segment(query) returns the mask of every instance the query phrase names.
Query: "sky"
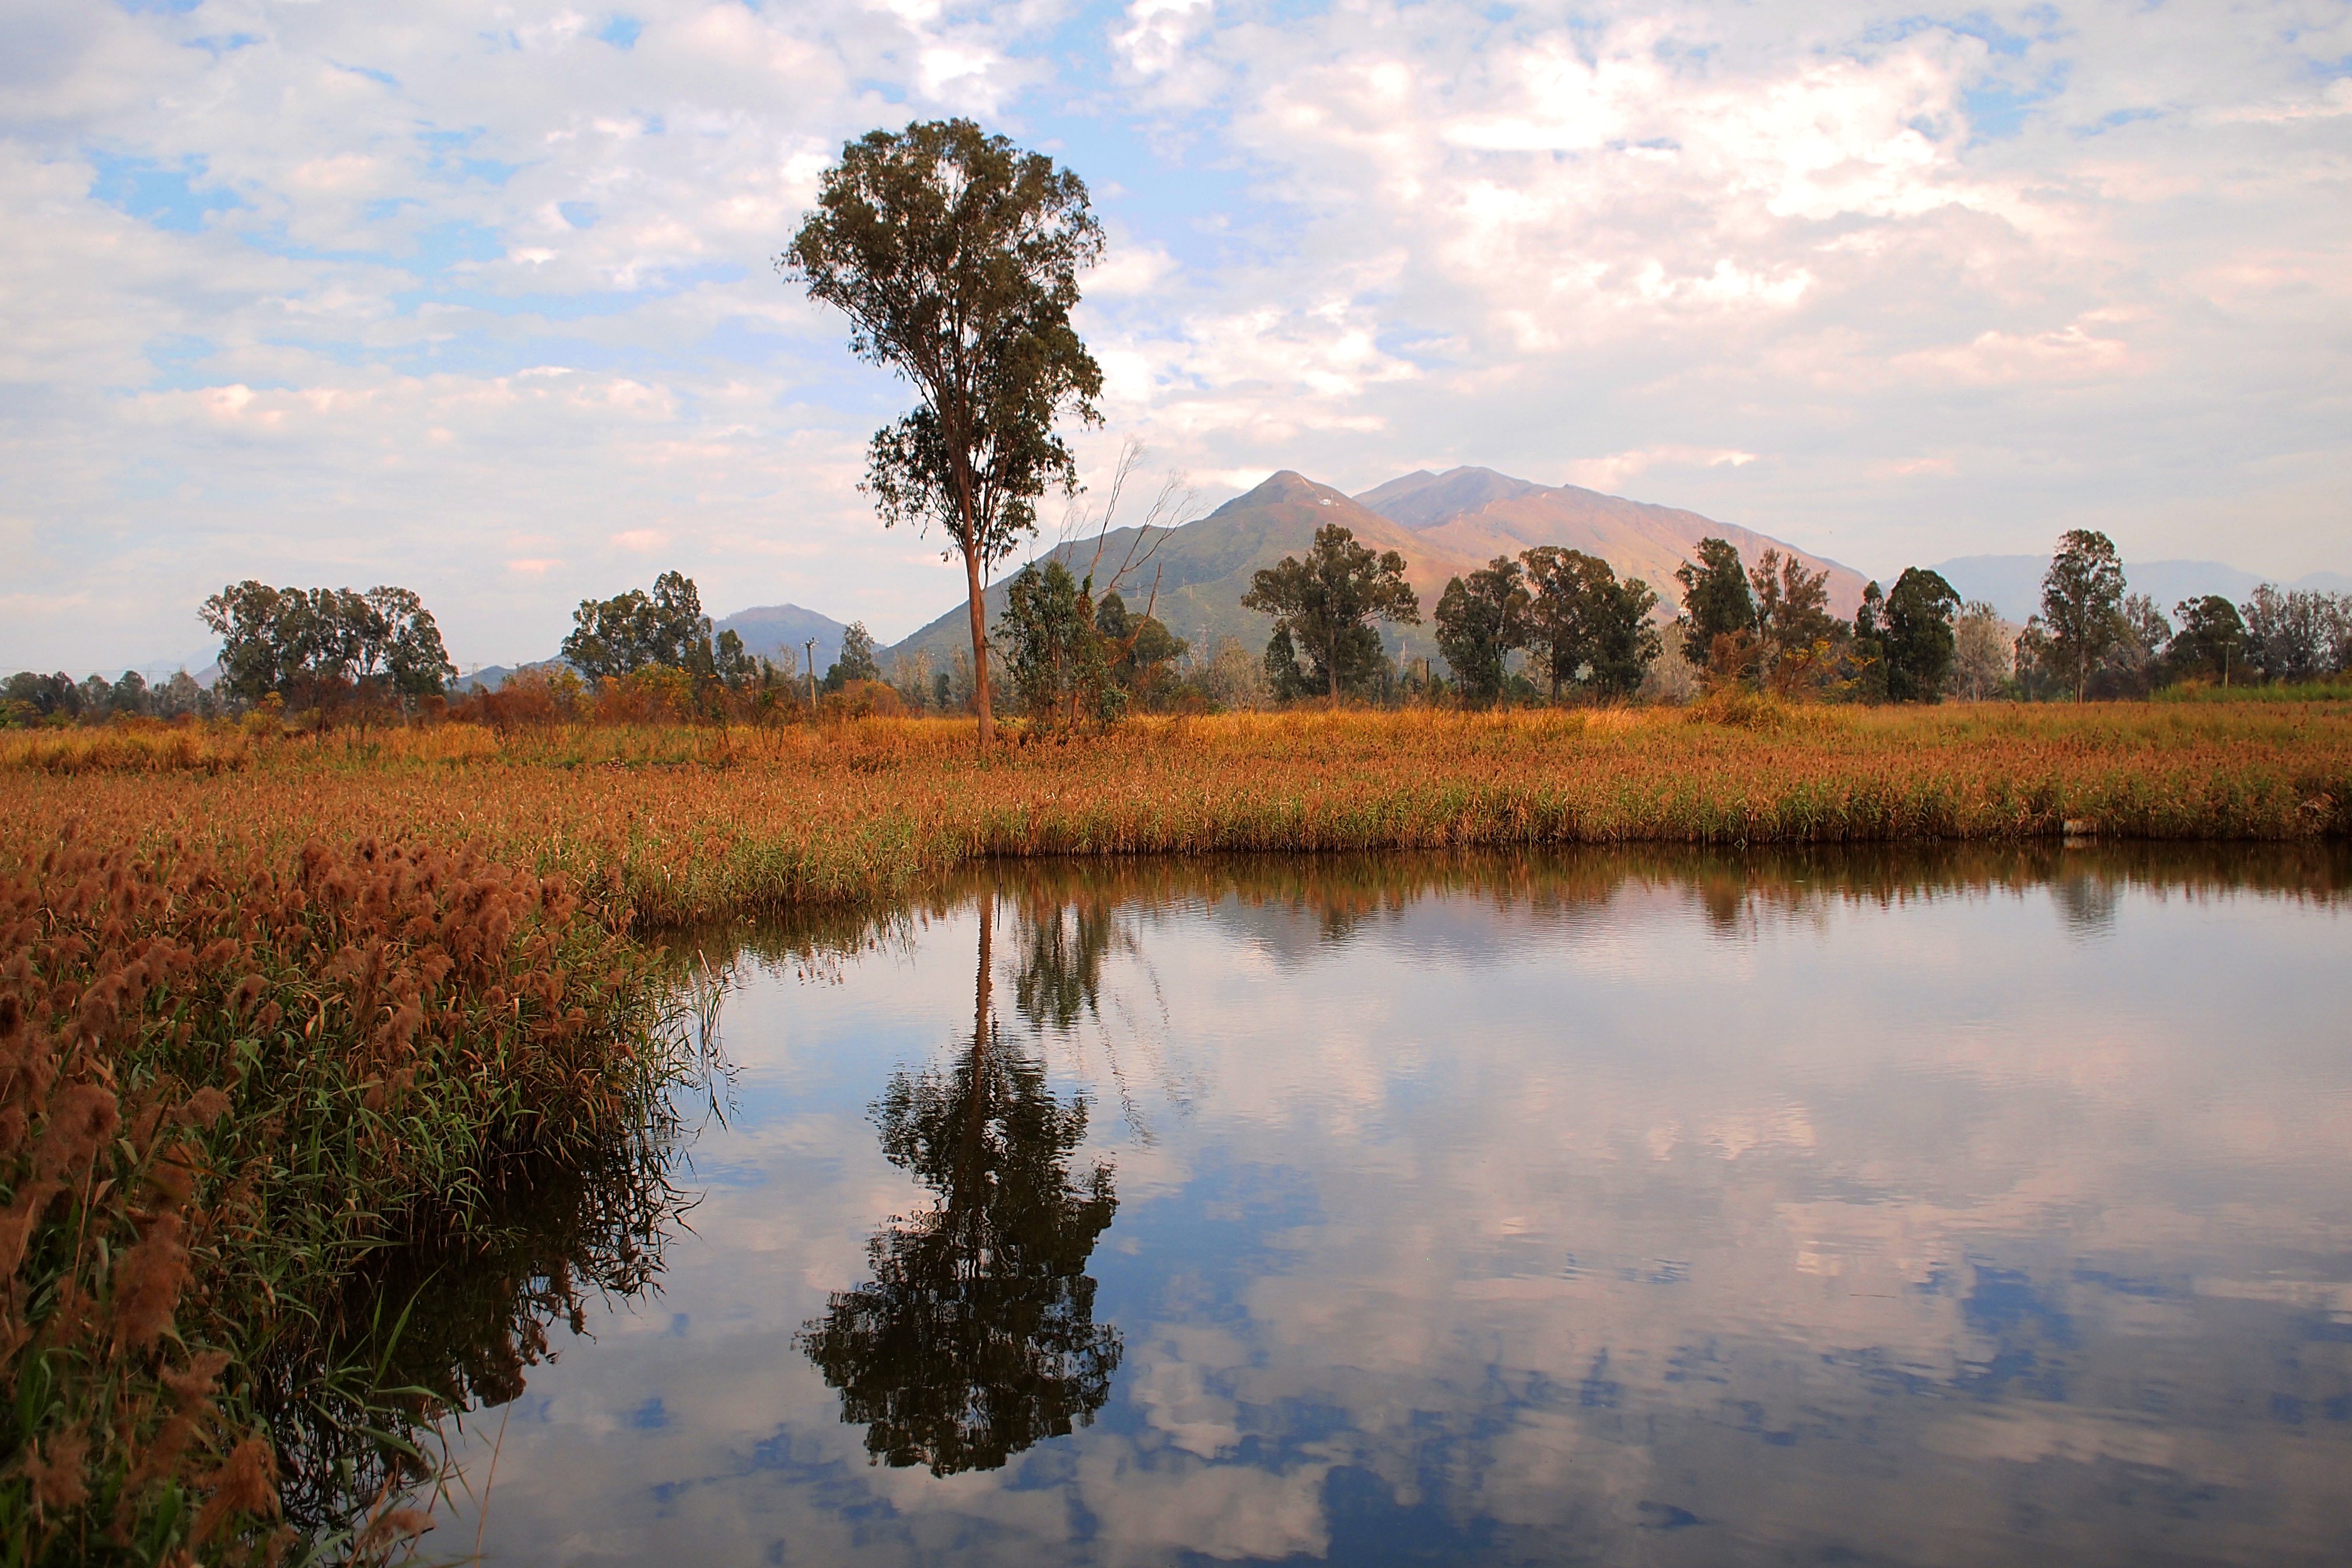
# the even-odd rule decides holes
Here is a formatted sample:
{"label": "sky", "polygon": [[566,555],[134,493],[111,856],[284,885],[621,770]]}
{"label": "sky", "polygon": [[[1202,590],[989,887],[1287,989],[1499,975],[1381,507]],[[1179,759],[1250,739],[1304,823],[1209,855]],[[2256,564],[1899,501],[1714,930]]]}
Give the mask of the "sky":
{"label": "sky", "polygon": [[1181,472],[1210,506],[1286,468],[1348,490],[1459,462],[1680,506],[1775,535],[1878,576],[1968,553],[2046,552],[2064,529],[2104,529],[2129,559],[2212,558],[2285,579],[2352,563],[2352,3],[2049,4],[1945,11],[1843,0],[1685,5],[1131,0],[1131,4],[636,0],[625,5],[0,0],[0,214],[11,237],[0,301],[0,668],[110,669],[210,658],[196,606],[229,582],[417,589],[461,666],[548,657],[578,604],[684,570],[714,614],[791,601],[898,638],[961,598],[937,539],[882,529],[857,487],[866,438],[912,399],[772,266],[845,141],[874,128],[965,114],[1078,173],[1110,237],[1077,320],[1106,375],[1105,424],[1076,440],[1097,503],[1119,444],[1141,441],[1146,482]]}

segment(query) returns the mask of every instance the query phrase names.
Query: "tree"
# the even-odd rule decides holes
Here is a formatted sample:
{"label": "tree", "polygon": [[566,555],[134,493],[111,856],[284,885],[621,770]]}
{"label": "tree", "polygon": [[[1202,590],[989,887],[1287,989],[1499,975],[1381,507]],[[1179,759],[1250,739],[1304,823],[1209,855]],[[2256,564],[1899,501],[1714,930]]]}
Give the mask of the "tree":
{"label": "tree", "polygon": [[207,598],[198,615],[222,638],[220,687],[241,700],[257,701],[270,692],[316,707],[346,693],[351,685],[387,683],[402,698],[435,695],[457,673],[446,657],[436,624],[414,591],[383,584],[367,591],[281,588],[247,579]]}
{"label": "tree", "polygon": [[395,586],[377,586],[358,596],[356,605],[345,590],[342,615],[354,634],[352,640],[358,677],[362,681],[384,680],[404,699],[437,695],[457,672],[447,658],[436,621],[415,592]]}
{"label": "tree", "polygon": [[1528,646],[1549,679],[1550,697],[1557,701],[1563,682],[1574,682],[1604,698],[1623,696],[1635,690],[1662,647],[1659,634],[1649,619],[1658,597],[1647,584],[1631,574],[1620,582],[1607,562],[1578,551],[1545,545],[1522,552],[1530,587]]}
{"label": "tree", "polygon": [[862,621],[851,623],[844,631],[841,651],[835,662],[828,668],[823,682],[825,691],[840,691],[851,681],[875,681],[882,679],[874,640]]}
{"label": "tree", "polygon": [[2162,677],[2162,656],[2172,637],[2172,627],[2147,595],[2126,595],[2118,609],[2116,638],[2093,675],[2092,691],[2103,697],[2140,698],[2147,696]]}
{"label": "tree", "polygon": [[[1417,597],[1404,579],[1405,561],[1398,551],[1378,552],[1356,542],[1351,530],[1334,522],[1319,528],[1306,559],[1286,556],[1274,567],[1257,570],[1241,605],[1276,617],[1276,636],[1307,658],[1312,679],[1335,699],[1377,674],[1384,658],[1373,619],[1418,625],[1421,617]],[[1268,673],[1275,677],[1273,643],[1269,643]]]}
{"label": "tree", "polygon": [[2344,669],[2352,648],[2352,598],[2312,591],[2282,591],[2267,582],[2258,586],[2242,609],[2248,655],[2268,679],[2284,681],[2301,680]]}
{"label": "tree", "polygon": [[2245,625],[2238,608],[2221,595],[2212,595],[2177,602],[2174,612],[2180,624],[2166,651],[2167,667],[2173,679],[2196,677],[2218,680],[2227,687],[2233,674],[2243,677],[2249,662]]}
{"label": "tree", "polygon": [[1190,642],[1174,635],[1161,621],[1150,614],[1136,615],[1128,609],[1122,595],[1115,588],[1104,594],[1096,607],[1096,625],[1111,662],[1111,678],[1135,702],[1152,703],[1171,682],[1170,667],[1190,650]]}
{"label": "tree", "polygon": [[2103,532],[2075,529],[2064,533],[2044,578],[2042,595],[2042,620],[2054,662],[2071,679],[2076,701],[2083,701],[2092,670],[2120,636],[2120,606],[2126,582],[2116,548]]}
{"label": "tree", "polygon": [[1051,483],[1076,493],[1076,461],[1053,429],[1065,412],[1096,424],[1102,374],[1069,321],[1079,295],[1076,274],[1099,258],[1104,237],[1078,176],[962,119],[909,124],[903,132],[876,131],[845,147],[841,161],[824,174],[816,204],[777,263],[785,275],[851,318],[851,353],[898,374],[917,390],[919,405],[872,438],[866,485],[886,524],[940,525],[965,565],[980,745],[992,741],[984,600],[986,573],[1035,527],[1034,504]]}
{"label": "tree", "polygon": [[1698,563],[1685,562],[1674,574],[1684,589],[1683,601],[1688,623],[1685,655],[1693,664],[1706,668],[1715,660],[1717,637],[1727,637],[1738,639],[1753,637],[1758,618],[1748,580],[1736,548],[1722,539],[1701,539],[1696,547]]}
{"label": "tree", "polygon": [[26,722],[35,719],[70,719],[81,713],[81,694],[79,686],[62,672],[46,675],[23,670],[10,677],[5,686],[5,699]]}
{"label": "tree", "polygon": [[1481,704],[1496,701],[1503,689],[1507,654],[1528,645],[1529,602],[1519,562],[1498,555],[1486,567],[1449,581],[1434,614],[1438,647],[1467,698]]}
{"label": "tree", "polygon": [[1042,565],[1026,564],[1009,584],[1006,610],[998,622],[997,640],[1023,709],[1043,728],[1075,729],[1084,719],[1108,724],[1124,712],[1124,694],[1112,680],[1108,651],[1097,626],[1090,578],[1081,581],[1056,557],[1048,556]]}
{"label": "tree", "polygon": [[[1210,700],[1228,710],[1255,709],[1262,705],[1268,696],[1268,680],[1265,662],[1253,658],[1238,638],[1229,636],[1219,639],[1201,679]],[[1290,668],[1296,674],[1295,654]]]}
{"label": "tree", "polygon": [[1840,623],[1827,610],[1827,570],[1809,571],[1799,557],[1768,547],[1748,574],[1754,594],[1759,671],[1762,685],[1782,696],[1828,669]]}
{"label": "tree", "polygon": [[1983,701],[1993,696],[2011,674],[2012,655],[2011,638],[2004,621],[1993,605],[1979,601],[1964,604],[1954,626],[1956,652],[1947,685],[1953,693],[1971,701]]}
{"label": "tree", "polygon": [[582,600],[574,612],[574,629],[562,643],[562,658],[586,679],[595,680],[625,676],[653,668],[678,668],[708,676],[717,673],[710,620],[703,611],[695,581],[674,571],[658,575],[650,594],[635,588],[605,601]]}
{"label": "tree", "polygon": [[1961,601],[1958,592],[1936,572],[1906,567],[1885,599],[1885,658],[1886,666],[1886,695],[1895,701],[1939,702],[1957,647],[1952,618]]}
{"label": "tree", "polygon": [[1874,579],[1867,583],[1853,621],[1853,635],[1844,659],[1850,687],[1864,701],[1877,702],[1886,699],[1888,685],[1885,633],[1885,598],[1878,583]]}

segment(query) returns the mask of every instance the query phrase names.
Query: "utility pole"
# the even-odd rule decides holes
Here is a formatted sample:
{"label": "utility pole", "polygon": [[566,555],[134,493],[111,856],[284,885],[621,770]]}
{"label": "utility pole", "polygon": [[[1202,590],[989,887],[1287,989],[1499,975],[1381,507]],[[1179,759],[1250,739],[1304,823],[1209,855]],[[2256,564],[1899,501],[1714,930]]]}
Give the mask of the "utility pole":
{"label": "utility pole", "polygon": [[806,640],[807,675],[809,705],[812,716],[814,716],[816,704],[816,679],[814,668],[814,648],[816,638],[813,637]]}

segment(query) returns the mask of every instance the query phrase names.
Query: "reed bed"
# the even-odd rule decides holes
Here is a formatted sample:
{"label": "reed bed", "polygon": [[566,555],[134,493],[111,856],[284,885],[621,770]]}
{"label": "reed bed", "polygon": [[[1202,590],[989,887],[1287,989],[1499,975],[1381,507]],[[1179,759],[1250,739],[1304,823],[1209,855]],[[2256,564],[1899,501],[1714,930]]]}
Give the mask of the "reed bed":
{"label": "reed bed", "polygon": [[498,735],[468,726],[261,743],[238,769],[66,773],[0,760],[0,864],[28,862],[68,820],[95,841],[134,847],[178,842],[239,853],[285,853],[310,838],[458,844],[569,884],[613,930],[900,897],[974,859],[1013,857],[1338,851],[1654,841],[1719,846],[2057,838],[2072,823],[2109,838],[2295,840],[2352,832],[2352,704],[1747,709],[1713,722],[1706,709],[1452,713],[1297,713],[1138,721],[1098,739],[1013,745],[979,759],[969,721],[889,719],[791,728],[551,727]]}
{"label": "reed bed", "polygon": [[[393,1503],[430,1468],[409,1430],[430,1415],[431,1390],[385,1384],[392,1335],[337,1307],[381,1250],[417,1237],[462,1251],[469,1236],[495,1247],[501,1175],[520,1162],[598,1165],[647,1135],[674,1068],[645,957],[583,913],[565,881],[461,853],[363,841],[340,850],[148,845],[119,821],[107,837],[53,830],[40,854],[0,869],[0,1359],[5,1366],[8,1462],[0,1472],[0,1552],[13,1563],[277,1561],[290,1545],[380,1553],[425,1522]],[[285,1464],[288,1443],[331,1450],[341,1513],[288,1518],[286,1487],[318,1485],[318,1468]]]}

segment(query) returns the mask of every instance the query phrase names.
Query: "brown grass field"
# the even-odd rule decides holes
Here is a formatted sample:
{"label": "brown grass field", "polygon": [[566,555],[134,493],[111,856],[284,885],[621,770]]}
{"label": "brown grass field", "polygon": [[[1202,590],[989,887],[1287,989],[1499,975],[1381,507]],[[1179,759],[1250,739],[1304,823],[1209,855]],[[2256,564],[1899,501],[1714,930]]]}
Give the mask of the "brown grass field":
{"label": "brown grass field", "polygon": [[199,847],[287,857],[312,840],[340,847],[367,839],[476,850],[538,875],[560,873],[609,924],[657,926],[907,894],[972,859],[1001,857],[1455,847],[1636,840],[1723,845],[2034,839],[2089,822],[2102,838],[2293,840],[2352,833],[2352,702],[1540,710],[1493,714],[1312,712],[1134,721],[1105,737],[1011,746],[978,759],[969,720],[873,720],[798,728],[561,727],[499,732],[471,725],[269,740],[227,730],[34,731],[0,736],[0,866],[30,863],[67,828],[99,846]]}

